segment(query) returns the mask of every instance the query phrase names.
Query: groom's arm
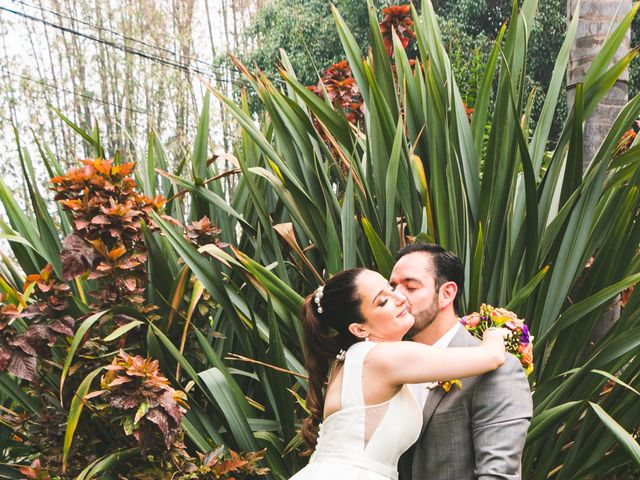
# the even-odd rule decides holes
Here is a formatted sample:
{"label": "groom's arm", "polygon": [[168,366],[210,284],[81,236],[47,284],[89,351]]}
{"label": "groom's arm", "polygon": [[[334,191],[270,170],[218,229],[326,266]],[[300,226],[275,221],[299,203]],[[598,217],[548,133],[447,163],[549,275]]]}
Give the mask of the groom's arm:
{"label": "groom's arm", "polygon": [[471,423],[475,455],[474,478],[478,480],[516,480],[521,478],[521,458],[532,413],[532,402],[530,388],[522,367],[516,357],[507,354],[507,360],[503,366],[496,370],[480,377],[473,392],[471,410],[472,415]]}

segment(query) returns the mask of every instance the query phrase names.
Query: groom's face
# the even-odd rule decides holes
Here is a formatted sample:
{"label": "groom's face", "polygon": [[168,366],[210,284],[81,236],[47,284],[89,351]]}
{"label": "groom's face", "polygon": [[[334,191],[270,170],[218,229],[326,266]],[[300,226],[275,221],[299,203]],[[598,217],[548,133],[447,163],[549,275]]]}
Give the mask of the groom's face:
{"label": "groom's face", "polygon": [[407,297],[413,315],[415,319],[415,323],[406,336],[413,336],[425,329],[434,321],[440,311],[436,286],[436,279],[434,273],[434,268],[430,254],[425,252],[412,252],[399,259],[395,265],[390,278],[390,285]]}

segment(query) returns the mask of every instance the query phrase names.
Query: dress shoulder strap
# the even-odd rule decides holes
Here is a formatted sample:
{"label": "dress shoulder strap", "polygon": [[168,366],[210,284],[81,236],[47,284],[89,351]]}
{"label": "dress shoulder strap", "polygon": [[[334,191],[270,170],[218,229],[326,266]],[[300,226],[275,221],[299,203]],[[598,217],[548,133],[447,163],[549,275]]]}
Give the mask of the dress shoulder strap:
{"label": "dress shoulder strap", "polygon": [[364,405],[364,398],[362,384],[362,373],[364,360],[369,351],[377,344],[373,342],[362,341],[352,345],[346,353],[344,362],[341,395],[341,408],[344,408]]}

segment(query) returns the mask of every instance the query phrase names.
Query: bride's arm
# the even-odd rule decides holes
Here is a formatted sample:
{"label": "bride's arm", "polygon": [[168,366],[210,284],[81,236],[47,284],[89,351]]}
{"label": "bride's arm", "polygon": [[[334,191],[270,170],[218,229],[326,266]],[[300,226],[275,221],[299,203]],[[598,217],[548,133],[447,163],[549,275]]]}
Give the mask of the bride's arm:
{"label": "bride's arm", "polygon": [[435,348],[416,342],[407,341],[397,342],[383,342],[378,345],[367,355],[367,360],[373,368],[389,382],[396,385],[405,384],[430,382],[468,377],[478,375],[497,369],[505,362],[505,351],[501,330],[486,332],[482,344],[474,347],[454,348]]}

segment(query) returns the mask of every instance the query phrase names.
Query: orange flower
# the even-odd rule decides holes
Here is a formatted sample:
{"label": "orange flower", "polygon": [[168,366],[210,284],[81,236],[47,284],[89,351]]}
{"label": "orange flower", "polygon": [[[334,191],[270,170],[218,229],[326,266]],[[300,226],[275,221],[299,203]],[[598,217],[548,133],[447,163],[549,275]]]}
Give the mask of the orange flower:
{"label": "orange flower", "polygon": [[530,343],[525,346],[521,345],[518,346],[518,351],[521,355],[521,361],[522,365],[527,366],[533,364],[533,351],[532,344]]}
{"label": "orange flower", "polygon": [[135,167],[135,162],[130,162],[128,163],[122,164],[114,166],[111,169],[111,175],[118,176],[126,176],[130,174],[133,170]]}
{"label": "orange flower", "polygon": [[469,315],[464,317],[463,319],[465,323],[465,326],[472,328],[476,327],[479,323],[481,318],[479,313],[475,312],[473,312],[473,313]]}
{"label": "orange flower", "polygon": [[125,249],[124,245],[120,244],[120,245],[112,249],[108,252],[108,258],[115,260],[119,258],[127,252],[126,247]]}

